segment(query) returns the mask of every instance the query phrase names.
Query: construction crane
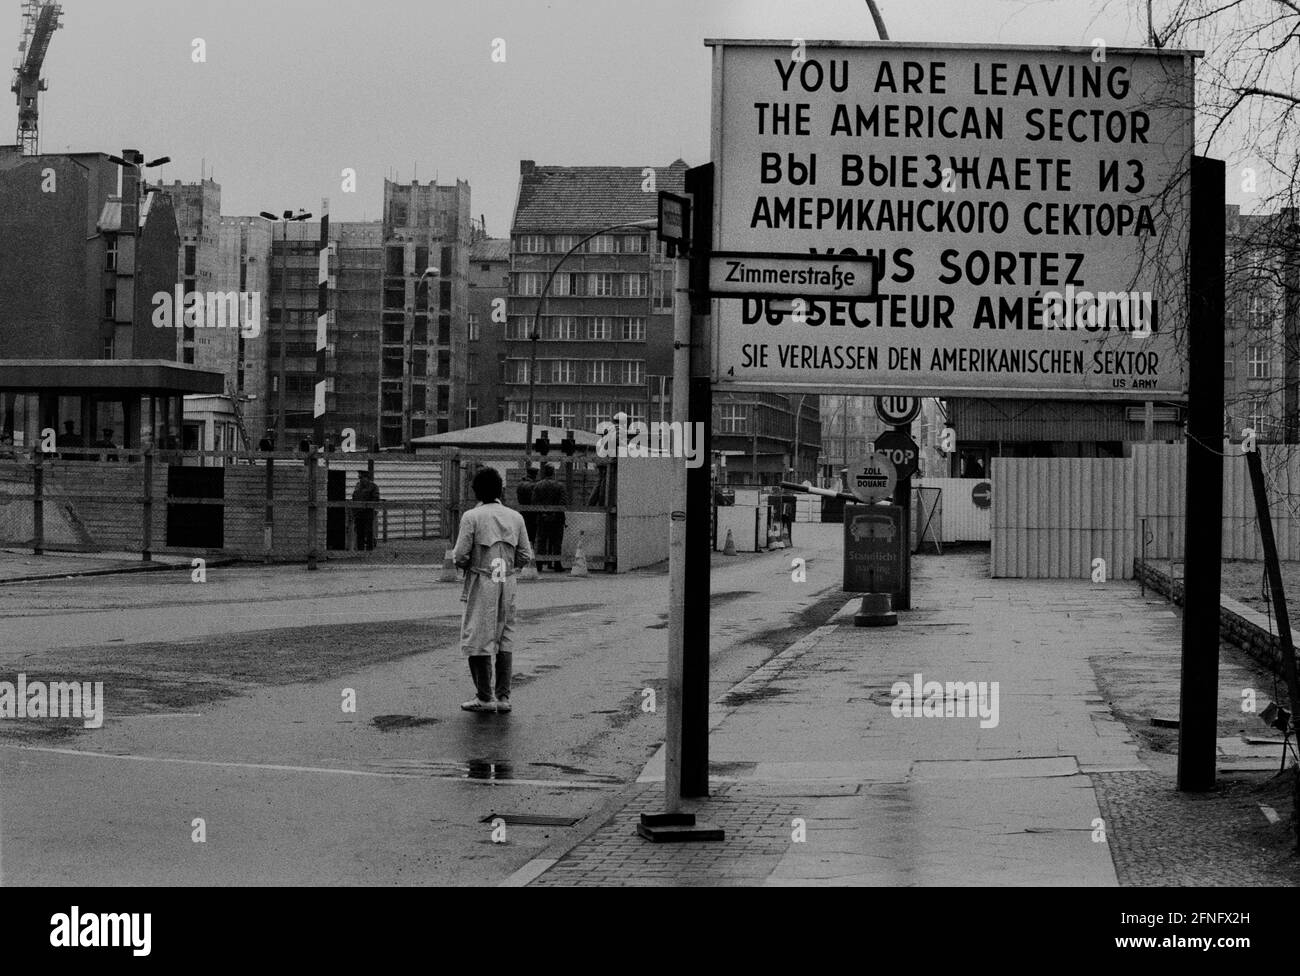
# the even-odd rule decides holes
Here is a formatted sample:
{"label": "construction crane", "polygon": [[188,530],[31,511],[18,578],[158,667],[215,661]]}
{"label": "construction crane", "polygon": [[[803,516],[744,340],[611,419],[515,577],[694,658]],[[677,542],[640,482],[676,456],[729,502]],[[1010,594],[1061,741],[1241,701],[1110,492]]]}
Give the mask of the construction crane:
{"label": "construction crane", "polygon": [[19,50],[12,90],[17,95],[18,115],[17,139],[22,155],[35,155],[39,153],[38,100],[39,92],[46,90],[47,84],[40,76],[52,33],[61,26],[59,19],[62,13],[61,4],[50,0],[23,0],[23,28],[19,43]]}

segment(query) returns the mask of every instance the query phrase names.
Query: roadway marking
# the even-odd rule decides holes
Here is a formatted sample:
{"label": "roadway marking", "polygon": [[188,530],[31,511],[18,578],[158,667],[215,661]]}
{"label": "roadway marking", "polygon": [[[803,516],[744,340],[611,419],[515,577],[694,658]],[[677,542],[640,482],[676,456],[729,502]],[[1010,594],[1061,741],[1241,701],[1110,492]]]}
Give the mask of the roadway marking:
{"label": "roadway marking", "polygon": [[477,785],[514,785],[552,787],[570,789],[609,789],[621,787],[620,783],[597,783],[571,780],[514,778],[494,779],[472,778],[468,776],[394,772],[384,772],[339,768],[192,759],[176,757],[159,757],[129,754],[111,754],[62,748],[5,745],[1,747],[13,751],[26,751],[57,755],[150,763],[189,765],[262,771],[313,773],[366,777],[435,780],[469,783]]}

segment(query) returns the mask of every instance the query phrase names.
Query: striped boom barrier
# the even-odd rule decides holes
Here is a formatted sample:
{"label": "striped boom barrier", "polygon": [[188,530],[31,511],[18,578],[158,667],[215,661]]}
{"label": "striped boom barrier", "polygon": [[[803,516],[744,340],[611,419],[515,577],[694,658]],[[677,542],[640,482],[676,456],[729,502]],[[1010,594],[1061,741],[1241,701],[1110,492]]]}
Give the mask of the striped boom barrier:
{"label": "striped boom barrier", "polygon": [[319,255],[316,347],[316,378],[313,413],[314,419],[314,444],[319,448],[324,448],[326,432],[326,392],[328,327],[330,315],[329,287],[330,283],[329,266],[330,249],[329,230],[329,199],[323,197],[321,211],[321,231]]}

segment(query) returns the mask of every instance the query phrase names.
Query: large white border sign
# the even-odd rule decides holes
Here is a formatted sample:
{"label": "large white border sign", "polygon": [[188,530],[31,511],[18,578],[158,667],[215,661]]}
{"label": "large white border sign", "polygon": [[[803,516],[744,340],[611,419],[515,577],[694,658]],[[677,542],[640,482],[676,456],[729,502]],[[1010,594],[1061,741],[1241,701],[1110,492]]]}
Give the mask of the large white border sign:
{"label": "large white border sign", "polygon": [[1151,50],[715,40],[713,47],[714,248],[719,251],[874,255],[878,296],[857,301],[810,295],[806,300],[719,299],[714,302],[713,379],[718,388],[1027,397],[1162,399],[1185,397],[1186,256],[1193,107],[1194,53]]}

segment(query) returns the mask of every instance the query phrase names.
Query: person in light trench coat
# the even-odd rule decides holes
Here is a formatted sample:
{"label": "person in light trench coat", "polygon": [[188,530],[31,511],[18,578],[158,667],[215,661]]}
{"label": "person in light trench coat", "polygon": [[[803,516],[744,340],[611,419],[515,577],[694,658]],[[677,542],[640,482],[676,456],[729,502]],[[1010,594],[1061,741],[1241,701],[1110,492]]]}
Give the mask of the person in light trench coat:
{"label": "person in light trench coat", "polygon": [[[467,659],[477,695],[460,705],[463,710],[486,712],[510,712],[511,685],[517,572],[534,558],[523,515],[501,504],[502,477],[494,468],[484,468],[475,474],[471,486],[478,504],[462,516],[453,556],[454,565],[466,571],[462,596],[464,603],[460,646]],[[495,653],[495,686],[493,680],[493,657]]]}

